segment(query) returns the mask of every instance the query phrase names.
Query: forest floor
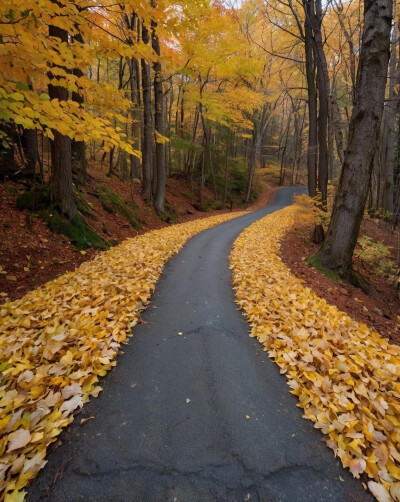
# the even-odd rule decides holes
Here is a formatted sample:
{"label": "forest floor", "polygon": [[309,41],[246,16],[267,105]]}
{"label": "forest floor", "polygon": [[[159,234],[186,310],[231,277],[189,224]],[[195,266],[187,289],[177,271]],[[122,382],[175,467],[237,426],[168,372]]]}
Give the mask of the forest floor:
{"label": "forest floor", "polygon": [[[28,210],[20,211],[17,207],[17,196],[23,187],[19,184],[12,182],[0,183],[0,304],[20,298],[29,291],[75,268],[85,261],[90,260],[101,251],[95,249],[79,250],[65,236],[53,233],[38,215],[31,215]],[[180,223],[204,217],[230,212],[230,209],[212,209],[214,203],[211,191],[205,191],[206,201],[209,210],[201,212],[192,197],[190,187],[184,179],[179,177],[168,178],[167,184],[166,211],[162,218],[157,215],[154,209],[144,202],[139,184],[125,183],[114,177],[110,179],[96,171],[96,173],[91,172],[84,190],[85,199],[92,211],[92,215],[86,217],[87,222],[98,234],[107,239],[113,239],[115,245],[127,238],[176,223]],[[117,212],[107,212],[103,207],[98,196],[98,186],[108,186],[113,192],[121,196],[128,203],[133,200],[136,207],[134,215],[140,225],[140,230],[134,229],[127,219]],[[263,190],[259,198],[249,209],[257,209],[267,204],[276,189],[275,183],[261,180]],[[243,206],[233,206],[233,211],[243,210]]]}
{"label": "forest floor", "polygon": [[314,225],[312,221],[304,222],[296,222],[295,227],[288,231],[281,243],[281,258],[295,276],[305,281],[306,284],[329,303],[335,305],[355,320],[363,322],[383,336],[388,337],[391,342],[400,345],[400,304],[396,278],[396,263],[398,259],[399,245],[399,230],[393,232],[389,223],[381,219],[364,219],[361,230],[360,236],[370,238],[376,249],[381,249],[381,242],[391,253],[383,259],[388,265],[386,272],[378,269],[382,263],[382,258],[377,255],[372,257],[370,253],[366,253],[357,245],[354,262],[355,269],[370,283],[371,290],[368,296],[361,290],[341,280],[337,282],[329,278],[307,264],[306,259],[318,251],[319,245],[314,244],[312,240]]}

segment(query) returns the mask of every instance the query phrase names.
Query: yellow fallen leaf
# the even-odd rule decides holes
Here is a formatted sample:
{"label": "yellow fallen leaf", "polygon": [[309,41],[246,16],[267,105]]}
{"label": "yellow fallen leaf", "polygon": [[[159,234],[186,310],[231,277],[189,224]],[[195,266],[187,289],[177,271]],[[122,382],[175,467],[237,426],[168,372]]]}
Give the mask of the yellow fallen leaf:
{"label": "yellow fallen leaf", "polygon": [[27,493],[26,491],[13,491],[12,493],[8,493],[5,495],[4,502],[24,502],[25,497]]}

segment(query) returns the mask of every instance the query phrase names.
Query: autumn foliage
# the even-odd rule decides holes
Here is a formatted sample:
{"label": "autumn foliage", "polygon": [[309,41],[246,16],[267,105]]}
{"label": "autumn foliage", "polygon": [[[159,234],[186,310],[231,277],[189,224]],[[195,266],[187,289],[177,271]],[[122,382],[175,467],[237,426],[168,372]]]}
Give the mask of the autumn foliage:
{"label": "autumn foliage", "polygon": [[300,280],[293,275],[279,257],[279,240],[303,212],[302,205],[297,205],[267,216],[244,231],[236,241],[231,256],[237,302],[251,324],[251,336],[256,337],[286,377],[292,393],[297,396],[305,418],[309,419],[327,436],[326,443],[357,478],[364,472],[371,478],[369,486],[373,493],[381,496],[380,500],[399,499],[400,475],[399,463],[400,423],[400,350],[362,323],[358,323],[319,297]]}

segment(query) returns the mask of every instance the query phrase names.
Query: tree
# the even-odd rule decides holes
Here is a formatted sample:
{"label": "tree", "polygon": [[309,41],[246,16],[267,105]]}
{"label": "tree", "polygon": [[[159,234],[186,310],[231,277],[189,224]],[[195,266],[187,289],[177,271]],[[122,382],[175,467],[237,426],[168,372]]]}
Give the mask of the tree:
{"label": "tree", "polygon": [[[163,80],[160,61],[156,60],[153,65],[154,71],[154,104],[155,108],[154,115],[154,119],[156,139],[156,144],[155,148],[156,152],[156,187],[154,199],[154,207],[159,215],[163,211],[164,207],[166,188],[166,174],[165,153],[164,134],[165,136],[164,113]],[[152,20],[152,47],[157,56],[160,57],[160,45],[159,38],[157,34],[157,23]]]}
{"label": "tree", "polygon": [[[76,213],[72,188],[72,172],[71,139],[57,130],[54,130],[51,145],[52,168],[50,184],[50,188],[52,203],[60,212],[62,216],[72,219]],[[48,87],[50,98],[62,102],[68,100],[68,91],[65,87],[51,83]],[[60,45],[68,43],[68,35],[67,31],[57,26],[49,25],[49,36],[58,38],[60,41]],[[51,72],[49,76],[51,82],[57,80]]]}
{"label": "tree", "polygon": [[348,142],[331,219],[325,241],[315,258],[322,266],[337,271],[339,275],[359,284],[357,275],[352,268],[352,258],[365,208],[376,147],[379,133],[383,110],[390,49],[390,35],[392,19],[392,0],[364,0],[364,24],[361,50],[355,97],[355,104],[350,122]]}

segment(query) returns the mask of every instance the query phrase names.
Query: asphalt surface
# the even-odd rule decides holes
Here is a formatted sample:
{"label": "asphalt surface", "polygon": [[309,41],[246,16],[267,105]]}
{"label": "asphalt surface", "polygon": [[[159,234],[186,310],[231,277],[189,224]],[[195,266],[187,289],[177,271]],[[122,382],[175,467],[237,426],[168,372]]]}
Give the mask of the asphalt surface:
{"label": "asphalt surface", "polygon": [[[258,342],[248,336],[249,327],[235,306],[228,257],[233,241],[244,228],[256,220],[291,203],[293,193],[303,189],[288,188],[279,191],[271,206],[198,234],[167,265],[149,307],[142,317],[144,323],[134,328],[134,335],[115,368],[102,382],[104,390],[99,397],[86,405],[72,427],[63,436],[63,444],[51,452],[48,463],[29,489],[28,501],[47,500],[65,502],[152,501],[286,501],[290,502],[359,501],[373,500],[339,463],[321,440],[323,435],[305,420],[277,367],[268,359]],[[80,417],[93,417],[83,425],[79,425]]]}

